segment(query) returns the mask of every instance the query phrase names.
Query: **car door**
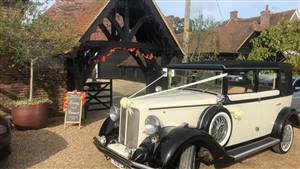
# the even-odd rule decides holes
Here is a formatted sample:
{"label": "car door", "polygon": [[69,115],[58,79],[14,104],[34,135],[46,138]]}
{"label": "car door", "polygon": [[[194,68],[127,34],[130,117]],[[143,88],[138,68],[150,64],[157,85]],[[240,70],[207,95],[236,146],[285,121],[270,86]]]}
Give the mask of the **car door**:
{"label": "car door", "polygon": [[296,109],[299,113],[300,109],[300,78],[298,79],[296,79],[293,84],[294,90],[293,98],[292,103],[292,108]]}
{"label": "car door", "polygon": [[257,133],[256,128],[258,124],[259,112],[259,95],[255,91],[255,78],[254,80],[255,75],[254,71],[239,71],[229,72],[228,81],[228,88],[227,92],[229,100],[230,100],[230,104],[225,107],[231,112],[232,118],[232,132],[231,137],[228,143],[228,146],[240,143],[254,139],[258,137]]}
{"label": "car door", "polygon": [[[274,123],[280,111],[287,105],[289,105],[290,99],[286,97],[282,97],[280,96],[280,92],[278,88],[278,77],[279,79],[278,71],[274,70],[259,70],[258,73],[258,84],[257,91],[260,97],[259,106],[260,110],[259,116],[258,133],[260,137],[263,136],[267,135],[271,133],[274,125]],[[280,76],[283,78],[279,81],[284,81],[285,76]]]}

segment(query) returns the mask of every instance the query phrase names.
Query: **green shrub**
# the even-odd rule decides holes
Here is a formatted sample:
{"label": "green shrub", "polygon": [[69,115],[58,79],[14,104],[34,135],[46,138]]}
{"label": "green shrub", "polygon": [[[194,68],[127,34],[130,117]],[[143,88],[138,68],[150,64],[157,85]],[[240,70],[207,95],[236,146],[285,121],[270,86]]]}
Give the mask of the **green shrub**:
{"label": "green shrub", "polygon": [[47,98],[33,98],[32,100],[26,99],[16,100],[9,103],[12,107],[16,107],[26,105],[34,105],[43,104],[45,103],[52,104],[52,101]]}

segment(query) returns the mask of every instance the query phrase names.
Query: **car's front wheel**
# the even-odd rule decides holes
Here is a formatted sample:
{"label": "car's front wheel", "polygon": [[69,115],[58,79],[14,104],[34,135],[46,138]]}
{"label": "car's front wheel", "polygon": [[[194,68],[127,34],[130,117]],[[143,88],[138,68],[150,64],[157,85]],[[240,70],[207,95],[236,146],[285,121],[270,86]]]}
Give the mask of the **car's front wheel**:
{"label": "car's front wheel", "polygon": [[283,154],[287,153],[290,149],[292,145],[294,138],[294,132],[293,128],[291,124],[287,123],[288,124],[285,124],[282,134],[281,140],[280,143],[272,147],[272,150],[277,153],[282,154]]}
{"label": "car's front wheel", "polygon": [[230,137],[232,128],[232,124],[230,116],[227,113],[223,112],[218,112],[212,119],[210,123],[208,133],[222,146],[224,146],[228,141]]}
{"label": "car's front wheel", "polygon": [[179,163],[178,168],[179,169],[198,169],[199,167],[199,161],[196,160],[197,153],[196,146],[193,146],[193,145],[189,147],[181,154]]}

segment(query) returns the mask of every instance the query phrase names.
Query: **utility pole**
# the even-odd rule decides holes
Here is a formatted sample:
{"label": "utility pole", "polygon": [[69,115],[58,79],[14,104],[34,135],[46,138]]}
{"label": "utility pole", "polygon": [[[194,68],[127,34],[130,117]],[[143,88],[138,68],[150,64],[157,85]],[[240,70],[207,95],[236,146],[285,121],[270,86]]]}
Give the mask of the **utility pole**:
{"label": "utility pole", "polygon": [[188,60],[189,48],[189,36],[190,20],[190,16],[191,4],[191,0],[185,0],[185,16],[184,25],[183,42],[183,46],[185,54],[183,61],[185,64]]}
{"label": "utility pole", "polygon": [[298,6],[298,13],[300,16],[300,0],[297,2],[299,3]]}

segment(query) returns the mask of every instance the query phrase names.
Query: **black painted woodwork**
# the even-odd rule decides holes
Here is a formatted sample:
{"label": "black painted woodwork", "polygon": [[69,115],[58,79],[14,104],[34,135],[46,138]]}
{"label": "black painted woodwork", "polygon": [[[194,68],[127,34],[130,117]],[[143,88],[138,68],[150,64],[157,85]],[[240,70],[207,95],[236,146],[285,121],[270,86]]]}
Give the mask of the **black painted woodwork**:
{"label": "black painted woodwork", "polygon": [[113,83],[111,79],[109,81],[105,81],[97,82],[99,81],[93,82],[89,82],[85,84],[84,89],[84,90],[87,94],[87,99],[85,103],[85,112],[84,114],[86,119],[87,113],[87,112],[103,110],[109,109],[112,106],[113,102],[112,93]]}
{"label": "black painted woodwork", "polygon": [[[125,50],[129,48],[136,48],[145,53],[152,53],[157,57],[162,57],[162,66],[166,66],[175,57],[183,58],[183,53],[168,28],[153,1],[145,0],[110,0],[107,6],[102,11],[81,38],[79,47],[74,49],[72,53],[73,63],[69,61],[68,66],[73,66],[68,70],[73,70],[73,74],[68,79],[68,88],[72,89],[83,90],[86,80],[90,77],[95,64],[93,60],[101,54],[104,54],[111,49],[118,48],[122,48]],[[133,56],[135,53],[128,53],[132,55],[139,65],[145,77],[147,83],[149,83],[161,75],[161,67],[158,65],[156,60],[147,61],[145,66],[142,60],[138,57]],[[91,35],[97,30],[98,27],[104,33],[108,40],[106,41],[94,41],[90,39]],[[116,20],[116,15],[121,15],[125,24],[121,27]],[[111,23],[111,28],[107,28],[103,23],[103,18],[107,18]],[[99,69],[110,69],[105,67],[105,61]],[[147,92],[154,91],[152,89]],[[116,66],[119,63],[115,63]]]}

